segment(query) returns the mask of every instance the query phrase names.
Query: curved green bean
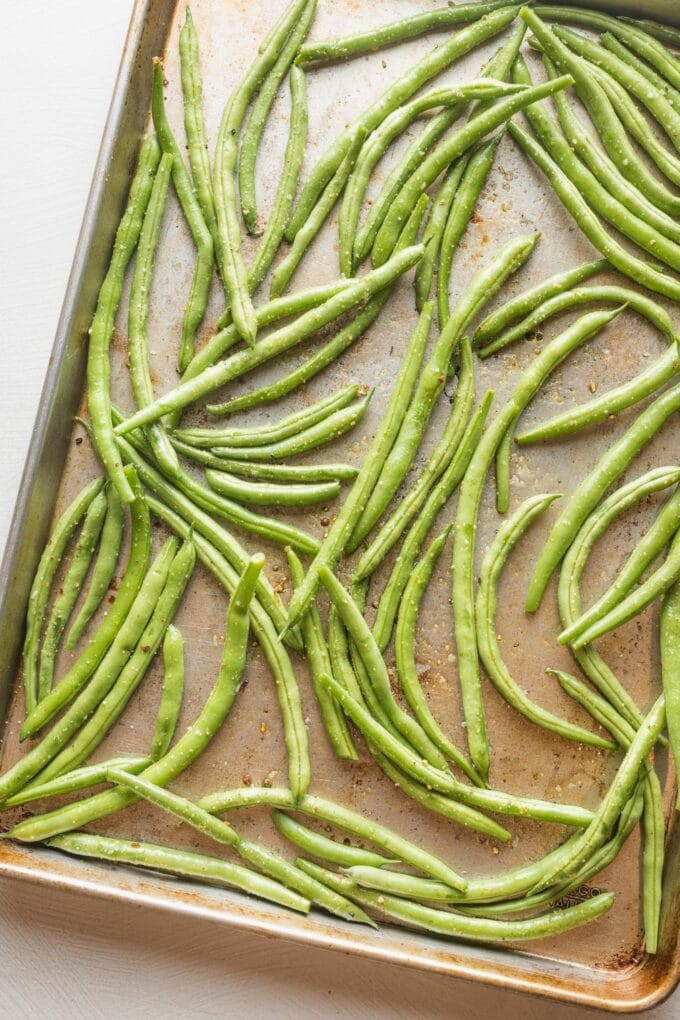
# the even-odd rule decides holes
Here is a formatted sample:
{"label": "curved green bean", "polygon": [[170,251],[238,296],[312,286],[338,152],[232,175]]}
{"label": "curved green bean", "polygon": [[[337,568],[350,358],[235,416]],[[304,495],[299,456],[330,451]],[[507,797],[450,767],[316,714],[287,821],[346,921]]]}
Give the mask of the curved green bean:
{"label": "curved green bean", "polygon": [[444,176],[431,207],[422,238],[425,250],[423,257],[417,267],[415,285],[417,310],[421,311],[424,304],[430,297],[434,275],[440,253],[442,238],[451,206],[463,175],[469,157],[466,155],[453,162]]}
{"label": "curved green bean", "polygon": [[622,15],[618,19],[627,24],[629,24],[641,29],[647,34],[676,49],[680,47],[680,30],[666,24],[661,24],[649,19],[642,19],[626,17]]}
{"label": "curved green bean", "polygon": [[110,767],[116,767],[135,772],[142,772],[151,762],[150,756],[140,757],[127,756],[111,759],[82,767],[43,783],[31,782],[18,793],[10,797],[4,802],[3,807],[10,808],[40,800],[72,793],[106,783],[106,773]]}
{"label": "curved green bean", "polygon": [[275,483],[308,484],[342,482],[354,480],[358,473],[358,469],[350,465],[339,463],[327,463],[298,465],[251,463],[223,458],[176,443],[178,451],[216,470],[228,472],[249,479],[258,479]]}
{"label": "curved green bean", "polygon": [[218,493],[234,500],[261,506],[305,506],[334,501],[340,493],[341,487],[340,482],[314,483],[293,483],[283,484],[256,482],[249,482],[228,473],[217,470],[207,469],[206,478],[210,486]]}
{"label": "curved green bean", "polygon": [[161,698],[151,742],[150,754],[152,759],[157,760],[167,752],[175,732],[181,708],[185,682],[184,661],[184,642],[181,632],[171,622],[168,626],[163,639],[163,653],[164,675]]}
{"label": "curved green bean", "polygon": [[340,843],[304,826],[285,812],[275,809],[272,812],[272,817],[280,833],[297,847],[320,859],[346,867],[361,865],[369,865],[375,867],[398,863],[398,859],[384,857],[372,851],[346,843]]}
{"label": "curved green bean", "polygon": [[203,110],[203,88],[201,74],[198,38],[190,9],[187,5],[185,13],[185,21],[180,31],[179,38],[180,71],[184,105],[184,120],[189,162],[198,203],[214,243],[217,233],[217,228],[213,197],[210,165]]}
{"label": "curved green bean", "polygon": [[[650,83],[668,102],[672,106],[676,113],[680,113],[680,92],[671,84],[669,80],[655,70],[639,57],[632,45],[625,44],[615,35],[608,31],[602,33],[600,41],[602,46],[634,70],[638,76]],[[669,62],[666,69],[670,74],[680,75],[675,66]],[[664,47],[659,47],[662,52]]]}
{"label": "curved green bean", "polygon": [[[676,582],[667,591],[662,602],[660,622],[660,637],[661,677],[664,695],[667,706],[667,723],[671,749],[676,764],[676,768],[680,767],[680,717],[677,712],[680,699],[680,629],[678,623],[680,619],[680,584]],[[680,793],[676,800],[676,809],[680,811]]]}
{"label": "curved green bean", "polygon": [[107,503],[106,514],[101,533],[99,549],[93,568],[87,595],[69,630],[65,644],[69,651],[74,648],[93,615],[101,604],[110,586],[114,576],[122,542],[124,522],[123,506],[116,488],[112,486],[107,491]]}
{"label": "curved green bean", "polygon": [[[213,239],[202,213],[197,194],[194,190],[181,153],[170,126],[165,109],[163,90],[164,84],[164,72],[162,62],[156,56],[153,63],[153,80],[151,102],[152,118],[162,152],[172,158],[172,176],[175,189],[197,250],[197,258],[189,296],[185,307],[178,360],[178,368],[180,372],[185,369],[193,354],[196,332],[204,316],[211,282],[214,251]],[[224,276],[223,266],[220,260],[220,267]]]}

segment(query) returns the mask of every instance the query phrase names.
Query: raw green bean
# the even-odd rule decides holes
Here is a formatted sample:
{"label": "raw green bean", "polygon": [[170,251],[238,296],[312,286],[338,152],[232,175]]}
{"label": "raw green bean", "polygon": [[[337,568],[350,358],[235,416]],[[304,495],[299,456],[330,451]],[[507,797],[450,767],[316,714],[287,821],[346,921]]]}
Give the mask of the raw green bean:
{"label": "raw green bean", "polygon": [[23,681],[25,706],[28,717],[38,705],[39,681],[38,661],[42,629],[51,587],[70,539],[83,518],[104,487],[105,479],[101,477],[89,483],[79,494],[59,518],[41,556],[31,587],[26,614],[26,632],[23,649]]}
{"label": "raw green bean", "polygon": [[497,586],[506,560],[519,539],[534,520],[557,498],[558,494],[530,496],[503,525],[484,556],[480,570],[480,582],[476,602],[476,631],[480,657],[488,676],[507,703],[532,722],[567,739],[606,749],[615,749],[611,742],[581,727],[568,722],[543,709],[530,698],[512,677],[501,655],[496,632],[496,616]]}
{"label": "raw green bean", "polygon": [[238,159],[238,186],[243,220],[249,234],[258,234],[258,220],[256,194],[255,171],[258,149],[264,127],[281,84],[296,57],[313,19],[316,7],[316,0],[307,0],[288,36],[282,44],[275,62],[262,82],[245,124]]}
{"label": "raw green bean", "polygon": [[323,541],[321,549],[308,569],[304,582],[295,593],[289,606],[289,618],[295,624],[313,597],[319,582],[319,571],[322,565],[333,569],[344,551],[355,527],[368,501],[399,430],[416,383],[416,377],[422,363],[432,309],[431,304],[426,306],[406,349],[381,422],[366,453],[358,475],[342,507]]}
{"label": "raw green bean", "polygon": [[[227,613],[227,632],[221,664],[215,684],[195,722],[164,756],[143,772],[144,779],[159,786],[166,785],[188,768],[205,749],[222,725],[228,714],[241,683],[246,660],[249,631],[249,610],[257,579],[264,562],[262,554],[251,557],[234,590]],[[65,807],[25,820],[13,828],[13,837],[26,841],[45,839],[120,810],[135,801],[135,795],[123,790],[112,790],[92,796]]]}
{"label": "raw green bean", "polygon": [[114,576],[122,542],[124,522],[123,507],[117,489],[111,485],[107,491],[107,503],[106,516],[102,528],[99,549],[93,568],[87,595],[69,630],[65,644],[69,651],[74,648],[93,615],[99,607],[109,589]]}
{"label": "raw green bean", "polygon": [[207,469],[206,478],[209,484],[216,492],[231,499],[259,506],[305,506],[330,502],[337,498],[341,490],[340,482],[314,483],[295,483],[281,484],[246,481],[228,473],[217,470]]}
{"label": "raw green bean", "polygon": [[400,859],[427,875],[436,878],[455,889],[465,888],[465,882],[441,860],[379,823],[362,814],[323,798],[309,794],[295,801],[290,791],[284,788],[249,787],[223,791],[207,795],[197,803],[212,814],[222,814],[235,808],[259,804],[298,811],[326,822],[354,835],[367,840],[389,855]]}
{"label": "raw green bean", "polygon": [[397,436],[383,467],[367,505],[354,531],[349,548],[354,549],[369,532],[384,511],[406,475],[424,435],[436,402],[442,393],[453,357],[461,337],[472,319],[503,284],[528,258],[536,245],[539,235],[535,233],[516,238],[506,243],[474,276],[439,336],[421,374]]}
{"label": "raw green bean", "polygon": [[620,603],[639,581],[646,570],[662,552],[680,527],[680,489],[676,489],[653,521],[647,528],[642,537],[606,591],[585,611],[580,614],[572,624],[563,630],[558,639],[559,644],[570,644],[590,627]]}
{"label": "raw green bean", "polygon": [[[619,117],[621,110],[620,103],[612,101],[600,75],[570,48],[529,8],[523,7],[519,15],[532,30],[541,47],[562,71],[568,70],[574,77],[577,93],[584,103],[607,152],[624,176],[653,202],[667,213],[676,214],[680,211],[680,198],[667,189],[649,170],[630,143]],[[646,134],[650,133],[647,125]]]}
{"label": "raw green bean", "polygon": [[91,419],[94,445],[107,474],[116,488],[123,502],[134,502],[135,494],[125,473],[115,441],[111,419],[109,384],[110,378],[109,350],[117,311],[120,301],[125,271],[136,246],[152,187],[154,174],[160,160],[160,150],[154,135],[143,141],[136,171],[131,185],[126,207],[116,232],[110,264],[99,292],[95,314],[90,328],[87,367],[88,406]]}
{"label": "raw green bean", "polygon": [[558,867],[547,868],[534,890],[541,891],[557,879],[562,880],[568,879],[584,865],[595,851],[606,841],[625,804],[634,792],[640,771],[665,726],[665,706],[662,694],[656,702],[635,734],[621,764],[590,825],[580,834],[568,853],[560,862]]}
{"label": "raw green bean", "polygon": [[346,920],[374,925],[366,915],[343,897],[327,889],[324,884],[310,878],[279,855],[250,840],[241,837],[231,825],[215,817],[192,802],[138,776],[114,769],[109,772],[108,780],[167,812],[218,842],[228,846],[267,875],[332,913]]}
{"label": "raw green bean", "polygon": [[536,612],[552,573],[573,541],[582,524],[610,486],[626,469],[636,455],[644,449],[670,416],[680,408],[680,387],[676,386],[662,394],[640,414],[622,436],[603,455],[593,471],[589,473],[574,492],[553,527],[537,562],[528,590],[525,605],[527,612]]}
{"label": "raw green bean", "polygon": [[437,30],[443,30],[455,25],[477,20],[486,14],[508,5],[506,0],[484,0],[484,2],[445,6],[410,16],[365,32],[337,39],[323,40],[306,44],[300,49],[297,62],[303,65],[343,60],[379,50],[391,45]]}
{"label": "raw green bean", "polygon": [[[149,365],[148,324],[150,295],[154,261],[174,156],[165,151],[158,168],[141,230],[130,293],[128,317],[128,359],[130,379],[136,405],[140,407],[151,403],[154,398]],[[170,443],[162,423],[156,422],[145,430],[146,437],[164,473],[173,478],[179,468],[177,455]]]}
{"label": "raw green bean", "polygon": [[[320,581],[326,589],[357,651],[358,657],[366,671],[368,682],[382,711],[402,739],[420,754],[433,769],[449,771],[446,759],[433,740],[428,736],[423,727],[400,707],[393,694],[386,665],[360,609],[331,571],[323,565],[320,570]],[[320,677],[318,682],[323,685],[325,681]]]}
{"label": "raw green bean", "polygon": [[181,632],[171,622],[168,626],[163,639],[163,653],[164,675],[161,697],[151,744],[150,755],[153,760],[158,760],[167,752],[175,732],[181,708],[185,682],[184,659],[184,642]]}
{"label": "raw green bean", "polygon": [[456,454],[467,430],[475,398],[475,387],[473,361],[469,341],[464,336],[459,344],[460,360],[456,392],[448,419],[435,448],[430,455],[418,479],[400,501],[399,505],[383,524],[359,560],[354,575],[357,581],[365,580],[373,573],[425,502],[433,485]]}
{"label": "raw green bean", "polygon": [[362,420],[375,391],[371,390],[362,398],[353,404],[335,411],[317,423],[277,442],[247,447],[219,443],[212,447],[212,453],[230,459],[243,459],[250,462],[279,460],[298,455],[334,441],[358,425]]}
{"label": "raw green bean", "polygon": [[308,913],[311,905],[309,900],[276,881],[235,863],[210,856],[139,841],[131,841],[81,832],[74,832],[50,838],[47,845],[74,855],[95,858],[152,869],[233,888],[303,913]]}
{"label": "raw green bean", "polygon": [[339,391],[274,422],[248,428],[230,427],[218,430],[198,427],[178,429],[174,433],[175,437],[185,443],[208,449],[220,446],[258,446],[279,441],[299,433],[304,429],[324,420],[330,414],[345,407],[353,401],[359,392],[359,384],[350,384]]}
{"label": "raw green bean", "polygon": [[294,64],[290,69],[291,108],[289,134],[278,186],[266,226],[256,253],[248,271],[248,286],[252,294],[256,291],[269,269],[280,247],[294,201],[302,166],[308,127],[308,109],[306,79],[303,71]]}
{"label": "raw green bean", "polygon": [[[678,708],[680,701],[680,583],[676,582],[665,594],[662,604],[660,622],[661,679],[667,706],[667,723],[671,749],[676,766],[676,770],[680,768],[680,715]],[[680,793],[676,800],[676,810],[680,810]]]}
{"label": "raw green bean", "polygon": [[452,938],[461,938],[477,941],[518,941],[547,937],[568,931],[599,918],[612,907],[615,897],[613,893],[602,893],[574,906],[521,920],[500,920],[478,917],[440,910],[397,897],[358,889],[346,879],[301,859],[299,866],[321,880],[365,906],[409,925]]}
{"label": "raw green bean", "polygon": [[503,331],[513,321],[523,319],[537,308],[544,305],[550,299],[563,294],[590,277],[607,269],[609,263],[604,259],[584,263],[573,269],[556,274],[504,303],[487,316],[476,329],[473,339],[476,346],[485,345],[480,352],[480,356],[486,356],[487,343]]}
{"label": "raw green bean", "polygon": [[415,285],[417,310],[421,311],[424,304],[430,297],[435,270],[440,252],[442,238],[451,206],[468,162],[469,157],[466,155],[453,162],[446,173],[434,199],[422,238],[425,250],[423,257],[417,267]]}
{"label": "raw green bean", "polygon": [[402,225],[419,197],[451,162],[466,152],[494,129],[506,123],[514,114],[535,102],[573,84],[573,79],[569,74],[525,90],[520,94],[499,100],[477,118],[471,120],[438,145],[420,165],[394,201],[378,233],[373,251],[373,263],[379,265],[384,262],[395,242]]}
{"label": "raw green bean", "polygon": [[404,590],[398,617],[395,645],[396,666],[401,686],[417,721],[430,738],[443,753],[469,776],[472,769],[462,753],[444,733],[432,713],[420,684],[416,663],[416,629],[419,607],[451,530],[450,524],[432,543],[423,558],[417,565]]}
{"label": "raw green bean", "polygon": [[575,306],[596,301],[604,301],[626,305],[646,318],[674,344],[677,338],[672,321],[667,311],[646,295],[627,287],[615,285],[596,285],[589,287],[579,287],[559,293],[539,305],[517,324],[502,332],[490,343],[479,351],[480,357],[484,358],[523,337],[529,334],[549,318]]}
{"label": "raw green bean", "polygon": [[214,243],[217,233],[211,176],[203,109],[203,88],[201,74],[198,38],[190,9],[187,5],[185,16],[185,21],[179,36],[179,47],[181,80],[184,104],[184,121],[189,159],[197,201]]}
{"label": "raw green bean", "polygon": [[188,456],[195,456],[198,461],[216,469],[230,472],[246,478],[285,483],[300,484],[310,484],[328,482],[342,482],[354,480],[358,473],[358,469],[350,465],[339,463],[332,463],[296,465],[251,463],[215,457],[215,454],[207,454],[208,460],[202,461],[204,451],[197,451],[178,443],[176,448]]}
{"label": "raw green bean", "polygon": [[621,15],[618,20],[633,25],[642,30],[647,34],[676,49],[680,48],[680,30],[666,24],[661,24],[651,20],[626,17]]}
{"label": "raw green bean", "polygon": [[124,756],[84,766],[44,783],[30,783],[22,790],[5,801],[3,807],[7,809],[40,800],[72,793],[106,783],[106,773],[110,767],[122,768],[137,773],[143,771],[151,762],[151,756],[141,757]]}
{"label": "raw green bean", "polygon": [[[603,46],[623,62],[633,68],[638,76],[650,83],[670,104],[676,113],[680,113],[680,94],[670,81],[654,70],[637,55],[633,47],[625,44],[610,32],[603,32],[600,41]],[[672,73],[680,74],[673,65],[668,64],[667,70]]]}
{"label": "raw green bean", "polygon": [[503,135],[499,133],[473,152],[466,166],[462,179],[451,206],[441,241],[441,249],[437,275],[437,292],[438,316],[440,329],[444,328],[450,316],[449,292],[453,258],[492,166],[496,151]]}
{"label": "raw green bean", "polygon": [[[628,483],[617,490],[594,509],[583,522],[565,555],[560,572],[557,595],[558,605],[562,627],[568,627],[581,613],[581,602],[579,584],[594,542],[602,535],[617,516],[650,495],[679,481],[680,469],[663,467],[651,471]],[[592,646],[576,649],[571,646],[570,651],[583,671],[602,695],[630,725],[637,729],[642,721],[642,716],[633,700],[604,661]]]}
{"label": "raw green bean", "polygon": [[107,503],[105,491],[99,491],[85,512],[81,531],[74,549],[71,561],[65,573],[54,601],[49,619],[47,623],[41,651],[38,678],[38,700],[41,701],[49,693],[53,681],[55,661],[63,632],[77,601],[90,565],[93,553],[103,526]]}
{"label": "raw green bean", "polygon": [[291,241],[306,221],[321,193],[340,165],[346,154],[356,131],[362,128],[369,134],[395,109],[404,103],[429,81],[463,55],[499,33],[514,20],[518,7],[509,7],[482,16],[472,25],[453,34],[442,44],[434,48],[405,72],[347,128],[338,136],[317,163],[303,189],[286,232],[287,239]]}
{"label": "raw green bean", "polygon": [[[373,200],[364,224],[359,230],[355,243],[355,252],[357,260],[366,256],[374,244],[376,236],[392,203],[434,145],[458,118],[464,109],[462,105],[443,111],[432,119],[411,144],[389,174],[378,196]],[[505,81],[521,44],[526,30],[522,22],[518,22],[512,29],[505,41],[486,65],[482,76]],[[475,108],[479,111],[483,110],[486,104],[482,103]],[[429,289],[427,294],[423,294],[421,304],[429,294]]]}
{"label": "raw green bean", "polygon": [[411,899],[458,903],[461,898],[461,893],[439,881],[401,872],[395,872],[387,868],[358,863],[348,866],[343,866],[343,871],[352,883],[364,889],[371,889]]}
{"label": "raw green bean", "polygon": [[241,250],[241,236],[237,208],[235,172],[238,158],[239,138],[247,109],[253,96],[275,64],[288,37],[298,23],[310,0],[293,0],[276,23],[247,73],[230,97],[223,112],[216,148],[213,173],[213,190],[217,224],[217,249],[229,295],[234,323],[240,336],[250,345],[254,344],[257,333],[257,322],[249,292],[248,277]]}
{"label": "raw green bean", "polygon": [[364,704],[363,694],[350,658],[349,639],[344,625],[334,606],[331,602],[328,620],[328,646],[332,669],[331,674],[349,690],[353,697],[360,703]]}
{"label": "raw green bean", "polygon": [[341,291],[322,305],[303,314],[292,323],[272,333],[251,348],[235,353],[223,361],[206,369],[193,378],[173,389],[117,426],[117,434],[122,434],[159,419],[167,413],[186,406],[230,381],[241,376],[303,342],[309,336],[357,305],[369,299],[388,286],[418,261],[422,254],[422,245],[414,245],[398,253],[383,267],[364,276]]}
{"label": "raw green bean", "polygon": [[[314,689],[325,730],[332,748],[338,758],[346,760],[358,760],[358,755],[352,741],[344,715],[335,701],[322,686],[319,679],[322,674],[332,672],[330,658],[321,620],[318,610],[313,603],[302,618],[301,625],[305,651],[307,656]],[[292,549],[286,549],[293,586],[297,588],[303,580],[304,572],[302,565]]]}
{"label": "raw green bean", "polygon": [[380,600],[373,627],[373,634],[379,647],[384,650],[389,643],[396,618],[403,601],[407,584],[412,574],[418,553],[439,512],[443,508],[463,477],[478,445],[494,395],[494,391],[488,391],[477,410],[466,427],[459,443],[453,450],[450,462],[429,494],[421,512],[413,524],[396,559]]}
{"label": "raw green bean", "polygon": [[272,817],[279,831],[295,846],[320,859],[346,867],[361,865],[380,867],[384,865],[399,863],[398,859],[384,857],[372,851],[346,843],[340,843],[304,826],[289,815],[275,808],[272,812]]}
{"label": "raw green bean", "polygon": [[474,604],[474,557],[478,512],[485,480],[499,445],[509,428],[513,427],[525,408],[548,376],[569,353],[592,336],[612,319],[612,313],[596,312],[585,315],[551,342],[533,361],[518,381],[509,399],[494,420],[487,426],[463,479],[456,512],[453,555],[453,594],[454,624],[460,680],[470,753],[477,771],[485,778],[488,773],[488,746],[480,682]]}
{"label": "raw green bean", "polygon": [[513,121],[509,125],[509,130],[513,138],[546,176],[557,196],[594,247],[604,255],[612,266],[641,285],[676,301],[680,300],[680,283],[632,255],[605,230],[579,190],[568,178],[534,138]]}
{"label": "raw green bean", "polygon": [[[152,118],[162,152],[172,157],[172,173],[173,183],[197,251],[197,258],[189,295],[184,312],[178,362],[179,372],[184,371],[193,354],[196,332],[204,316],[211,282],[214,252],[213,239],[203,216],[196,192],[193,187],[180,150],[169,123],[165,109],[163,90],[164,84],[164,72],[162,62],[156,56],[153,63],[153,80],[151,106]],[[224,270],[220,259],[220,268],[224,277]]]}
{"label": "raw green bean", "polygon": [[[306,221],[296,233],[290,250],[274,271],[270,291],[270,298],[278,297],[286,287],[305,252],[320,230],[344,189],[366,137],[365,131],[360,127],[352,139],[346,155],[311,211]],[[345,262],[343,258],[341,265],[342,272]]]}

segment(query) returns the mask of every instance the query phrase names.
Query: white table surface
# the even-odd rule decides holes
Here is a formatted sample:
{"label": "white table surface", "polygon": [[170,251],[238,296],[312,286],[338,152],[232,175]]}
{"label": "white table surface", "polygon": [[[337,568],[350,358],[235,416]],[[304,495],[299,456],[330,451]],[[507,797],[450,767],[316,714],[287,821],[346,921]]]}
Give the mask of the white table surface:
{"label": "white table surface", "polygon": [[[469,1020],[503,1015],[506,1020],[575,1020],[599,1014],[573,1007],[562,1007],[465,983],[229,931],[217,925],[42,889],[21,882],[0,881],[0,969],[3,974],[0,1017],[143,1017],[206,1016],[352,1017]],[[0,548],[4,545],[94,163],[129,16],[131,0],[22,0],[18,4],[3,0],[2,9],[3,58],[0,62],[0,113],[2,224],[0,232],[0,279],[3,337],[0,382],[0,434],[4,442],[0,465]],[[648,1016],[654,1020],[680,1019],[680,992]]]}

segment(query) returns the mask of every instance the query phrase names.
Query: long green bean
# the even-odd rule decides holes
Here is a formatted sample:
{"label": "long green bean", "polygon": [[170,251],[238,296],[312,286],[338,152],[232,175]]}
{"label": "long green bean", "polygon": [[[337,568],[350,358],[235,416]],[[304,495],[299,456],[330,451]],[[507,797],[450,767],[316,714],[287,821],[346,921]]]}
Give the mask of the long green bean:
{"label": "long green bean", "polygon": [[378,867],[389,864],[399,863],[397,859],[384,857],[370,850],[347,843],[340,843],[304,826],[285,812],[275,809],[272,812],[273,820],[281,833],[298,848],[323,860],[347,867],[359,865]]}
{"label": "long green bean", "polygon": [[65,644],[69,651],[74,648],[93,615],[99,607],[108,591],[114,576],[122,542],[124,522],[123,507],[117,490],[112,485],[107,491],[107,509],[101,533],[99,549],[93,568],[88,590],[82,605],[70,627]]}
{"label": "long green bean", "polygon": [[620,16],[619,20],[623,22],[634,26],[641,29],[647,34],[673,48],[680,49],[680,30],[676,29],[669,25],[658,23],[649,19],[642,19]]}
{"label": "long green bean", "polygon": [[422,238],[425,250],[424,254],[417,268],[415,285],[416,295],[416,306],[419,312],[426,301],[430,299],[432,284],[440,252],[442,238],[451,206],[470,157],[466,155],[453,162],[444,176],[432,204]]}
{"label": "long green bean", "polygon": [[219,471],[226,471],[244,478],[260,480],[276,483],[307,484],[343,482],[354,480],[358,473],[358,469],[350,465],[339,463],[327,463],[298,465],[251,463],[224,458],[177,443],[177,450],[189,457],[195,458],[198,462]]}
{"label": "long green bean", "polygon": [[[677,582],[667,590],[662,603],[660,625],[661,678],[667,707],[667,723],[671,749],[676,765],[676,769],[680,768],[680,717],[678,710],[680,699],[680,584]],[[676,800],[676,810],[680,810],[680,792]]]}
{"label": "long green bean", "polygon": [[179,36],[180,71],[184,104],[184,121],[189,160],[197,199],[201,211],[214,243],[217,235],[217,228],[213,197],[211,175],[203,109],[203,88],[201,75],[198,37],[189,6],[185,10],[185,21]]}
{"label": "long green bean", "polygon": [[[660,74],[638,56],[633,46],[622,42],[616,35],[608,31],[601,34],[600,43],[622,61],[632,67],[638,75],[650,83],[660,94],[664,96],[676,112],[680,112],[680,92],[670,82],[667,78]],[[668,62],[666,69],[671,75],[678,75],[678,70],[674,65]],[[662,52],[664,47],[659,47]]]}
{"label": "long green bean", "polygon": [[259,506],[305,506],[333,501],[341,492],[340,482],[314,483],[293,483],[283,484],[256,482],[249,482],[226,472],[212,469],[207,469],[206,478],[209,484],[216,492],[231,499]]}
{"label": "long green bean", "polygon": [[150,753],[152,759],[156,760],[164,755],[169,747],[175,732],[181,708],[185,682],[184,661],[184,642],[181,632],[171,623],[167,628],[163,641],[163,653],[164,675],[161,698],[151,742]]}

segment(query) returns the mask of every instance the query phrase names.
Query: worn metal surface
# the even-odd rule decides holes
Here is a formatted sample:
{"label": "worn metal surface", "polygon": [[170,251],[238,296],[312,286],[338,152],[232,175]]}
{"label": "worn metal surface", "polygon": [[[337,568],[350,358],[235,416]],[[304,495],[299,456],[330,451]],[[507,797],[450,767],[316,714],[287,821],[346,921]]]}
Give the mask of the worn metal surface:
{"label": "worn metal surface", "polygon": [[[619,894],[611,914],[585,929],[517,951],[447,942],[387,925],[369,933],[316,913],[305,919],[226,891],[72,859],[42,849],[0,844],[0,872],[212,917],[263,932],[622,1011],[642,1008],[670,992],[680,972],[677,826],[671,826],[661,951],[655,960],[641,954],[637,835],[596,883]],[[72,416],[83,400],[85,335],[148,110],[151,55],[165,56],[168,110],[182,140],[177,41],[183,10],[164,0],[137,3],[60,325],[2,573],[0,688],[8,708],[2,765],[7,767],[21,754],[16,737],[23,710],[16,675],[28,587],[51,519],[98,468],[81,429],[71,430]],[[563,837],[558,827],[506,820],[514,839],[504,847],[433,817],[403,797],[370,762],[336,763],[326,746],[303,662],[296,658],[313,750],[313,789],[376,817],[432,849],[467,874],[495,873],[540,856]],[[592,250],[540,177],[508,139],[503,140],[488,185],[456,259],[452,296],[460,293],[480,262],[507,237],[539,229],[543,236],[533,258],[503,293],[517,292],[557,270],[592,257]],[[525,723],[484,683],[493,753],[491,784],[508,791],[590,805],[597,804],[618,760],[559,739]],[[246,686],[224,728],[198,763],[176,782],[176,789],[194,798],[217,788],[251,783],[285,784],[286,760],[272,679],[259,650],[252,649]],[[249,422],[273,419],[353,379],[377,389],[363,425],[329,449],[328,456],[359,462],[375,427],[415,317],[411,288],[406,280],[370,332],[330,370],[285,401],[247,416]],[[541,704],[587,725],[587,721],[544,673],[547,666],[571,667],[570,655],[555,644],[554,588],[537,618],[528,621],[521,607],[528,577],[549,522],[535,525],[514,555],[502,583],[498,627],[512,672]],[[253,57],[263,32],[282,8],[284,1],[199,0],[191,5],[201,41],[208,137],[213,144],[224,99]],[[524,416],[528,424],[631,376],[666,343],[630,312],[626,313],[557,372]],[[429,37],[359,60],[310,73],[310,134],[305,175],[331,138],[434,41]],[[150,334],[155,386],[160,391],[172,384],[182,311],[193,267],[192,244],[173,196],[163,224],[153,289]],[[417,658],[431,706],[449,733],[464,746],[452,629],[447,551],[424,603]],[[188,684],[180,728],[195,718],[215,675],[221,651],[226,597],[201,568],[176,618],[188,641]],[[512,506],[534,491],[570,491],[635,414],[634,410],[569,442],[514,453]],[[642,707],[649,705],[659,681],[653,610],[601,642],[602,651]],[[584,583],[586,598],[602,588],[652,518],[659,501],[649,501],[614,527],[592,556]],[[318,39],[422,9],[421,0],[384,0],[367,5],[335,0],[321,3],[313,31]],[[157,663],[97,756],[144,751],[158,700],[160,675]],[[97,825],[99,831],[208,850],[208,842],[153,809],[139,805]],[[265,216],[278,178],[287,128],[288,94],[283,89],[265,133],[257,167],[260,210]],[[479,390],[494,386],[499,404],[541,341],[536,337],[477,367]],[[335,223],[328,225],[299,268],[293,287],[334,279],[338,275]],[[132,407],[126,376],[126,300],[124,296],[112,349],[115,400]],[[671,423],[632,467],[630,478],[652,465],[677,462],[679,428]],[[240,815],[241,829],[285,850],[264,810]],[[286,593],[287,575],[282,550],[246,536],[248,549],[265,548],[269,576]],[[494,41],[458,64],[442,81],[472,78],[497,45]],[[498,526],[491,484],[485,494],[479,546],[483,550]],[[334,508],[314,507],[299,515],[299,523],[320,536]],[[275,377],[284,367],[280,362],[233,386],[232,393]],[[202,334],[207,337],[222,308],[217,282]],[[434,443],[447,409],[444,402],[427,437]],[[379,186],[393,156],[380,163],[373,184]],[[546,339],[570,319],[546,327]],[[669,819],[672,776],[666,782]]]}

